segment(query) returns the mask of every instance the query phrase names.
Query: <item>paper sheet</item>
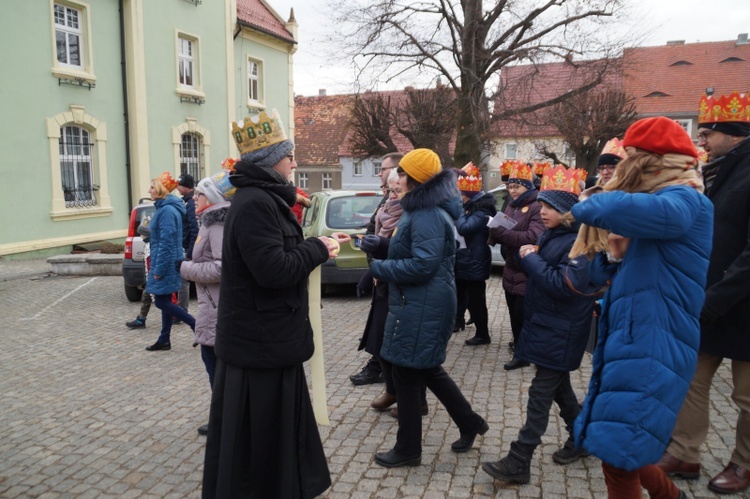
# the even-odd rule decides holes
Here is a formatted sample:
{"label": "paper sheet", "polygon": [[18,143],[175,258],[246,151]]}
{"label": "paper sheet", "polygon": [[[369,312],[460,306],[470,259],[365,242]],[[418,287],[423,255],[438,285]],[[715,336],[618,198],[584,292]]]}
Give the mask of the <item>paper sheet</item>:
{"label": "paper sheet", "polygon": [[518,222],[502,212],[498,212],[493,218],[488,216],[489,220],[487,226],[491,228],[498,227],[503,227],[507,229],[513,228]]}
{"label": "paper sheet", "polygon": [[314,413],[317,423],[321,425],[330,425],[327,407],[327,398],[323,348],[321,306],[321,267],[319,265],[309,276],[309,319],[313,330],[314,352],[311,361],[312,393],[312,401]]}

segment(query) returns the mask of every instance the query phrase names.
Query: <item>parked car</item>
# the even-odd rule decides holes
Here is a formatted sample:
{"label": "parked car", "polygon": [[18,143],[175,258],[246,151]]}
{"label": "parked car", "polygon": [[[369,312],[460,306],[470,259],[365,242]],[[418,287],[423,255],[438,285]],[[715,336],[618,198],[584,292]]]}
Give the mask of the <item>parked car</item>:
{"label": "parked car", "polygon": [[[304,237],[329,236],[334,232],[343,232],[350,235],[363,235],[367,226],[382,197],[382,192],[372,191],[329,190],[310,194],[310,207],[304,209],[302,221],[302,228]],[[323,285],[334,284],[357,283],[369,268],[367,257],[356,245],[356,238],[352,238],[350,242],[342,245],[339,255],[334,259],[330,259],[322,265],[321,279]]]}
{"label": "parked car", "polygon": [[141,223],[148,218],[152,217],[155,211],[155,207],[152,201],[147,198],[142,198],[131,212],[127,236],[125,244],[124,257],[122,271],[124,282],[124,288],[127,299],[132,302],[140,301],[145,282],[144,251],[145,244],[142,238],[137,231]]}
{"label": "parked car", "polygon": [[[502,212],[509,194],[505,184],[502,184],[488,192],[495,197],[495,205],[498,212]],[[497,244],[497,245],[490,246],[492,258],[492,266],[505,266],[505,261],[501,253],[501,245]]]}

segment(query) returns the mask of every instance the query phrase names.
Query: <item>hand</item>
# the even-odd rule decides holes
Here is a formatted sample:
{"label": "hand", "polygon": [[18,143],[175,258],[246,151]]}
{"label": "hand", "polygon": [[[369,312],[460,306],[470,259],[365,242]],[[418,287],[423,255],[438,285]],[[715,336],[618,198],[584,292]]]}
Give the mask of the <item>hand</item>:
{"label": "hand", "polygon": [[609,233],[608,239],[610,250],[610,254],[612,258],[617,259],[622,259],[626,252],[629,245],[630,239],[613,233]]}
{"label": "hand", "polygon": [[328,250],[329,254],[329,258],[335,258],[338,256],[340,249],[340,245],[337,240],[331,237],[319,236],[318,239],[323,242]]}
{"label": "hand", "polygon": [[521,258],[525,258],[528,255],[532,253],[536,253],[538,249],[537,246],[533,245],[524,245],[519,249],[519,253],[521,257]]}
{"label": "hand", "polygon": [[376,235],[367,235],[363,237],[360,244],[360,248],[367,253],[372,253],[377,250],[380,243],[380,237]]}
{"label": "hand", "polygon": [[345,233],[341,232],[335,232],[331,234],[331,238],[336,240],[339,245],[350,242],[351,241],[351,237]]}

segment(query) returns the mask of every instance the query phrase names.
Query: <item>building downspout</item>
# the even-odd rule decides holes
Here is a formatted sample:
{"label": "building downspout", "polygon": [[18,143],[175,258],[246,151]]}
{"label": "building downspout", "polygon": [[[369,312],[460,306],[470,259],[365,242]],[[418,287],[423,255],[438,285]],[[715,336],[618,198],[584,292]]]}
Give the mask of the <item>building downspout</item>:
{"label": "building downspout", "polygon": [[125,151],[125,163],[128,205],[129,207],[127,214],[129,215],[133,208],[132,194],[131,165],[130,136],[129,123],[127,81],[126,66],[126,57],[124,25],[124,0],[119,0],[119,20],[120,32],[121,54],[121,67],[122,87],[124,111]]}

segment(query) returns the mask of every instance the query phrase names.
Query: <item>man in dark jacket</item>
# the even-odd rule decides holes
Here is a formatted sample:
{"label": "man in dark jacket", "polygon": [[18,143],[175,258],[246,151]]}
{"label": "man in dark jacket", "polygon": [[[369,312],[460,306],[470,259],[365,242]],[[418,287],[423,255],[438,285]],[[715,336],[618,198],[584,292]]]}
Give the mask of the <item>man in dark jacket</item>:
{"label": "man in dark jacket", "polygon": [[[198,222],[195,211],[194,190],[194,179],[191,174],[184,173],[178,179],[178,185],[177,189],[180,193],[186,208],[186,213],[183,218],[182,229],[182,244],[185,255],[185,260],[191,261],[193,249],[199,230]],[[189,304],[189,295],[190,281],[183,279],[178,295],[178,305],[187,311]]]}
{"label": "man in dark jacket", "polygon": [[[687,396],[678,416],[669,447],[658,464],[670,476],[695,479],[700,476],[700,447],[705,440],[708,429],[709,392],[714,374],[725,358],[730,359],[734,386],[732,397],[739,409],[736,431],[736,443],[728,465],[708,482],[708,488],[717,493],[738,493],[750,488],[750,333],[750,195],[750,116],[736,113],[735,99],[743,111],[750,106],[749,96],[735,93],[727,97],[703,96],[700,105],[698,143],[708,154],[709,162],[702,167],[706,194],[714,206],[713,248],[709,263],[705,303],[701,313],[701,336],[697,367]],[[718,117],[713,112],[718,105],[722,111]]]}

